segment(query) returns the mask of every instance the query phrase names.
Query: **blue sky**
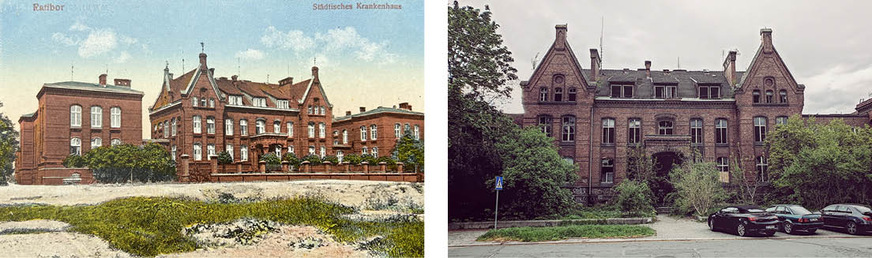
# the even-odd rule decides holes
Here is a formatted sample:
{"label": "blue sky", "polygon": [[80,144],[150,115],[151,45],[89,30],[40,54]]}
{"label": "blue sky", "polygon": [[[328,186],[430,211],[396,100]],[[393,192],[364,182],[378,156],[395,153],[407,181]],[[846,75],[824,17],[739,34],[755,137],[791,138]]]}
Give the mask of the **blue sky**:
{"label": "blue sky", "polygon": [[36,108],[35,94],[43,83],[71,80],[80,81],[95,82],[99,74],[108,71],[110,81],[115,78],[131,78],[133,88],[146,93],[142,103],[146,107],[152,104],[159,90],[163,68],[168,65],[172,73],[180,75],[193,68],[201,49],[200,42],[204,42],[209,66],[216,69],[216,76],[229,77],[238,73],[241,79],[275,82],[290,75],[297,81],[310,77],[312,63],[319,65],[322,81],[334,107],[334,114],[341,115],[360,106],[371,108],[396,105],[400,102],[409,102],[419,111],[423,110],[424,36],[424,18],[423,3],[418,1],[390,1],[402,5],[402,10],[313,10],[313,4],[341,3],[337,1],[132,1],[117,3],[106,1],[57,1],[50,4],[64,5],[63,11],[33,11],[33,1],[0,1],[0,100],[6,105],[0,110],[15,121],[21,114],[33,112]]}

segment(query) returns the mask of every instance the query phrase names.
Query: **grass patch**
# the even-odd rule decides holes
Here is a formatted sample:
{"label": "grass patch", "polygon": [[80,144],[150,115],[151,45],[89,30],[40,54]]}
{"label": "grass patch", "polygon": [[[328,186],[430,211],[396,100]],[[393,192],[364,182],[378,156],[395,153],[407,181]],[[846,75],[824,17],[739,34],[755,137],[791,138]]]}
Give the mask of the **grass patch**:
{"label": "grass patch", "polygon": [[0,221],[23,221],[37,219],[57,220],[72,224],[70,231],[95,235],[109,242],[113,247],[138,256],[154,256],[161,254],[192,251],[199,247],[194,240],[182,234],[182,229],[197,224],[208,224],[229,222],[242,218],[252,218],[296,225],[309,225],[317,227],[332,235],[337,241],[352,244],[378,236],[382,236],[380,244],[370,246],[370,251],[391,256],[423,256],[423,221],[414,218],[399,220],[367,221],[356,221],[344,218],[340,215],[355,213],[354,208],[329,202],[311,196],[293,199],[280,199],[251,202],[205,202],[187,199],[156,197],[132,197],[110,201],[97,205],[59,206],[31,205],[0,206]]}
{"label": "grass patch", "polygon": [[528,242],[549,241],[561,240],[571,238],[625,238],[649,236],[654,235],[655,231],[649,227],[633,225],[574,225],[570,226],[546,227],[528,227],[508,228],[493,230],[489,231],[476,240],[483,241],[503,240]]}

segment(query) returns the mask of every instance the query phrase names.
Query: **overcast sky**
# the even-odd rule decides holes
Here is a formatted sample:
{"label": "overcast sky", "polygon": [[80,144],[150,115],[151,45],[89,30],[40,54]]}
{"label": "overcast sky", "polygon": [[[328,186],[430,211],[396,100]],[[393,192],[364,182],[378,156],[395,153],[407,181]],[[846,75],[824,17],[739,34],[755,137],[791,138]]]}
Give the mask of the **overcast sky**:
{"label": "overcast sky", "polygon": [[[488,3],[508,48],[512,51],[519,77],[527,81],[533,70],[532,61],[537,54],[544,55],[554,40],[556,24],[568,24],[568,40],[583,68],[589,69],[589,48],[599,48],[600,34],[603,26],[603,67],[609,69],[644,68],[644,60],[652,60],[652,69],[674,69],[679,67],[691,70],[722,70],[723,53],[731,49],[738,49],[737,70],[746,70],[760,43],[759,29],[766,27],[772,28],[774,45],[798,83],[806,85],[804,114],[851,113],[862,98],[869,98],[872,91],[872,32],[869,28],[872,23],[872,1],[569,1],[541,1],[501,0],[497,1],[460,1],[460,5],[468,5],[482,9]],[[506,113],[522,113],[518,82],[514,82],[513,98],[501,104]]]}
{"label": "overcast sky", "polygon": [[[334,115],[342,116],[347,111],[357,112],[358,107],[394,106],[401,102],[409,102],[416,111],[424,111],[424,12],[423,2],[398,0],[391,3],[402,5],[402,9],[388,10],[314,10],[313,3],[324,4],[332,1],[261,1],[245,0],[223,1],[200,0],[190,1],[77,1],[73,0],[42,2],[37,4],[65,5],[61,11],[35,11],[33,5],[38,2],[21,0],[0,0],[0,101],[5,105],[0,110],[16,123],[21,115],[37,111],[36,94],[44,83],[74,80],[97,83],[99,74],[107,72],[110,83],[115,78],[131,79],[132,88],[143,91],[143,126],[150,129],[147,108],[153,104],[161,88],[164,66],[178,77],[195,67],[201,49],[200,42],[204,42],[210,68],[215,68],[215,77],[229,77],[239,73],[240,79],[274,83],[290,75],[297,82],[311,77],[311,66],[317,63],[321,81],[334,107]],[[143,138],[149,138],[149,130],[143,130]]]}

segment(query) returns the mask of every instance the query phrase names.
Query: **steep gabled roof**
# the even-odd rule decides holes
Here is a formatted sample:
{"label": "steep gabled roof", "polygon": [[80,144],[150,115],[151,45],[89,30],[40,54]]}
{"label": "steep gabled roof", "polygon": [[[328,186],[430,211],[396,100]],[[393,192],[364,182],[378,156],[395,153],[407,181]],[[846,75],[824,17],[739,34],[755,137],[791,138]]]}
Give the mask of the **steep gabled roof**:
{"label": "steep gabled roof", "polygon": [[[551,60],[556,53],[558,44],[562,44],[566,49],[561,51],[568,52],[571,62],[575,67],[569,70],[573,72],[578,72],[577,77],[580,78],[580,82],[584,84],[585,88],[590,88],[587,77],[582,71],[582,67],[580,64],[569,43],[565,37],[559,38],[555,38],[555,40],[549,48],[542,60],[536,67],[527,82],[527,85],[535,85],[537,82],[533,79],[542,79],[542,70],[545,63]],[[557,25],[556,28],[565,30],[566,25]]]}

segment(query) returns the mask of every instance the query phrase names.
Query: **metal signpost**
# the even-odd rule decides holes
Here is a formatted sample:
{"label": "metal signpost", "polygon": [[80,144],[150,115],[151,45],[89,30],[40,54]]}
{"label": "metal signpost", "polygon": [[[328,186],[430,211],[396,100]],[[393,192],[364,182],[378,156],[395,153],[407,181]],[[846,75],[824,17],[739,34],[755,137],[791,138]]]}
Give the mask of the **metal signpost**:
{"label": "metal signpost", "polygon": [[496,176],[495,181],[496,199],[495,210],[495,214],[494,229],[497,229],[498,205],[499,195],[499,191],[502,190],[503,186],[503,177],[499,176]]}

